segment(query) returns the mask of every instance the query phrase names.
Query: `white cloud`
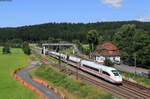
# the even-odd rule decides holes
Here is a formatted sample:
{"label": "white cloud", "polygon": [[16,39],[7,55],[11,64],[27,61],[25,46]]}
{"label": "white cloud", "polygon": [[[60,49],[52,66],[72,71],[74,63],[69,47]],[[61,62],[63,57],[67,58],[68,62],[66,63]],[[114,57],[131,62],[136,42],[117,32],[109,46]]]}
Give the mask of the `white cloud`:
{"label": "white cloud", "polygon": [[122,7],[122,4],[123,0],[102,0],[102,3],[108,5],[110,7],[118,8]]}
{"label": "white cloud", "polygon": [[150,15],[144,15],[146,16],[141,16],[136,20],[141,21],[150,21]]}

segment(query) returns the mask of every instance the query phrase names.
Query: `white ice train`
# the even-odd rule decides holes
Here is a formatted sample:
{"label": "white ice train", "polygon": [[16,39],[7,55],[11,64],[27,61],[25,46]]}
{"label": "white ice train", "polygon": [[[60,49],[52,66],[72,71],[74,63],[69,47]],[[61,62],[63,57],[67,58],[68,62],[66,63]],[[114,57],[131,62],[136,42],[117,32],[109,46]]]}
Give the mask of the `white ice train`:
{"label": "white ice train", "polygon": [[67,60],[69,64],[74,65],[76,66],[76,62],[78,64],[80,64],[79,67],[81,69],[92,74],[102,78],[112,83],[117,84],[121,84],[122,82],[122,78],[118,71],[114,68],[102,65],[91,61],[83,60],[80,58],[79,58],[72,56],[68,56],[64,54],[51,51],[47,52],[51,55],[63,58],[63,60],[64,58],[66,62]]}

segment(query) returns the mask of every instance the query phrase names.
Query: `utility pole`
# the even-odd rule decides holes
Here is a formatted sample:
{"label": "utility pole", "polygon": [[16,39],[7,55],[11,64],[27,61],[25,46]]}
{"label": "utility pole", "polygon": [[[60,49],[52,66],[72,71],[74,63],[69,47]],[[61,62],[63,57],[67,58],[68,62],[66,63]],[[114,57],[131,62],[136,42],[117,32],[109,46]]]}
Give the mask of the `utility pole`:
{"label": "utility pole", "polygon": [[76,75],[77,73],[76,77],[78,81],[79,75],[79,70],[81,63],[81,59],[77,65],[77,72]]}
{"label": "utility pole", "polygon": [[78,81],[78,72],[79,62],[77,65],[76,71],[77,69],[76,74],[76,78]]}
{"label": "utility pole", "polygon": [[61,72],[61,57],[59,55],[59,68]]}
{"label": "utility pole", "polygon": [[60,49],[60,42],[59,45],[59,49],[58,47],[59,51],[58,51],[60,55],[59,56],[59,68],[61,72],[61,58],[60,54],[61,56]]}
{"label": "utility pole", "polygon": [[66,56],[67,56],[65,61],[64,72],[66,72],[67,74],[68,70],[67,68],[68,64],[69,57],[66,52]]}
{"label": "utility pole", "polygon": [[43,53],[45,56],[46,52],[46,46],[44,46],[43,49]]}
{"label": "utility pole", "polygon": [[[136,55],[136,51],[132,54],[134,54],[134,62],[135,72],[135,76],[136,74],[136,60],[137,62]],[[134,35],[133,37],[133,49],[137,48],[136,47],[136,39]]]}
{"label": "utility pole", "polygon": [[135,71],[135,75],[136,73],[136,52],[134,55],[134,61]]}

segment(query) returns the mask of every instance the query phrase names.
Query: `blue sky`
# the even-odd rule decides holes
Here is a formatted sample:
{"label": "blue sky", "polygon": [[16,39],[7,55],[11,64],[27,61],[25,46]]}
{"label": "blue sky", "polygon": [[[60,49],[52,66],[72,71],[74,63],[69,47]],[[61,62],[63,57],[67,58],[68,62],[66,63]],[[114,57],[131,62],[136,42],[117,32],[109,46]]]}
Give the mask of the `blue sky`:
{"label": "blue sky", "polygon": [[86,23],[91,22],[112,21],[118,21],[135,20],[146,21],[150,21],[150,0],[18,0],[6,1],[0,0],[0,27],[13,27],[27,25],[39,24],[51,22],[76,22],[74,23],[82,22]]}

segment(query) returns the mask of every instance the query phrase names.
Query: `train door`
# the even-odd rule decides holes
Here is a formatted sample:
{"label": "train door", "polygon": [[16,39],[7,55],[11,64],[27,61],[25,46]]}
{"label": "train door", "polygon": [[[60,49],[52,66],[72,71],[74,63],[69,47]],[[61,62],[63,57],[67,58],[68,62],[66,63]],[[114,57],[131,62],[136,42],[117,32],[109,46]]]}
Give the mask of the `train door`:
{"label": "train door", "polygon": [[[99,72],[101,75],[103,70],[101,68],[100,67]],[[104,76],[100,75],[98,76],[102,77]]]}
{"label": "train door", "polygon": [[109,81],[110,79],[109,78],[110,74],[108,72],[104,71],[102,71],[103,77],[105,79]]}

